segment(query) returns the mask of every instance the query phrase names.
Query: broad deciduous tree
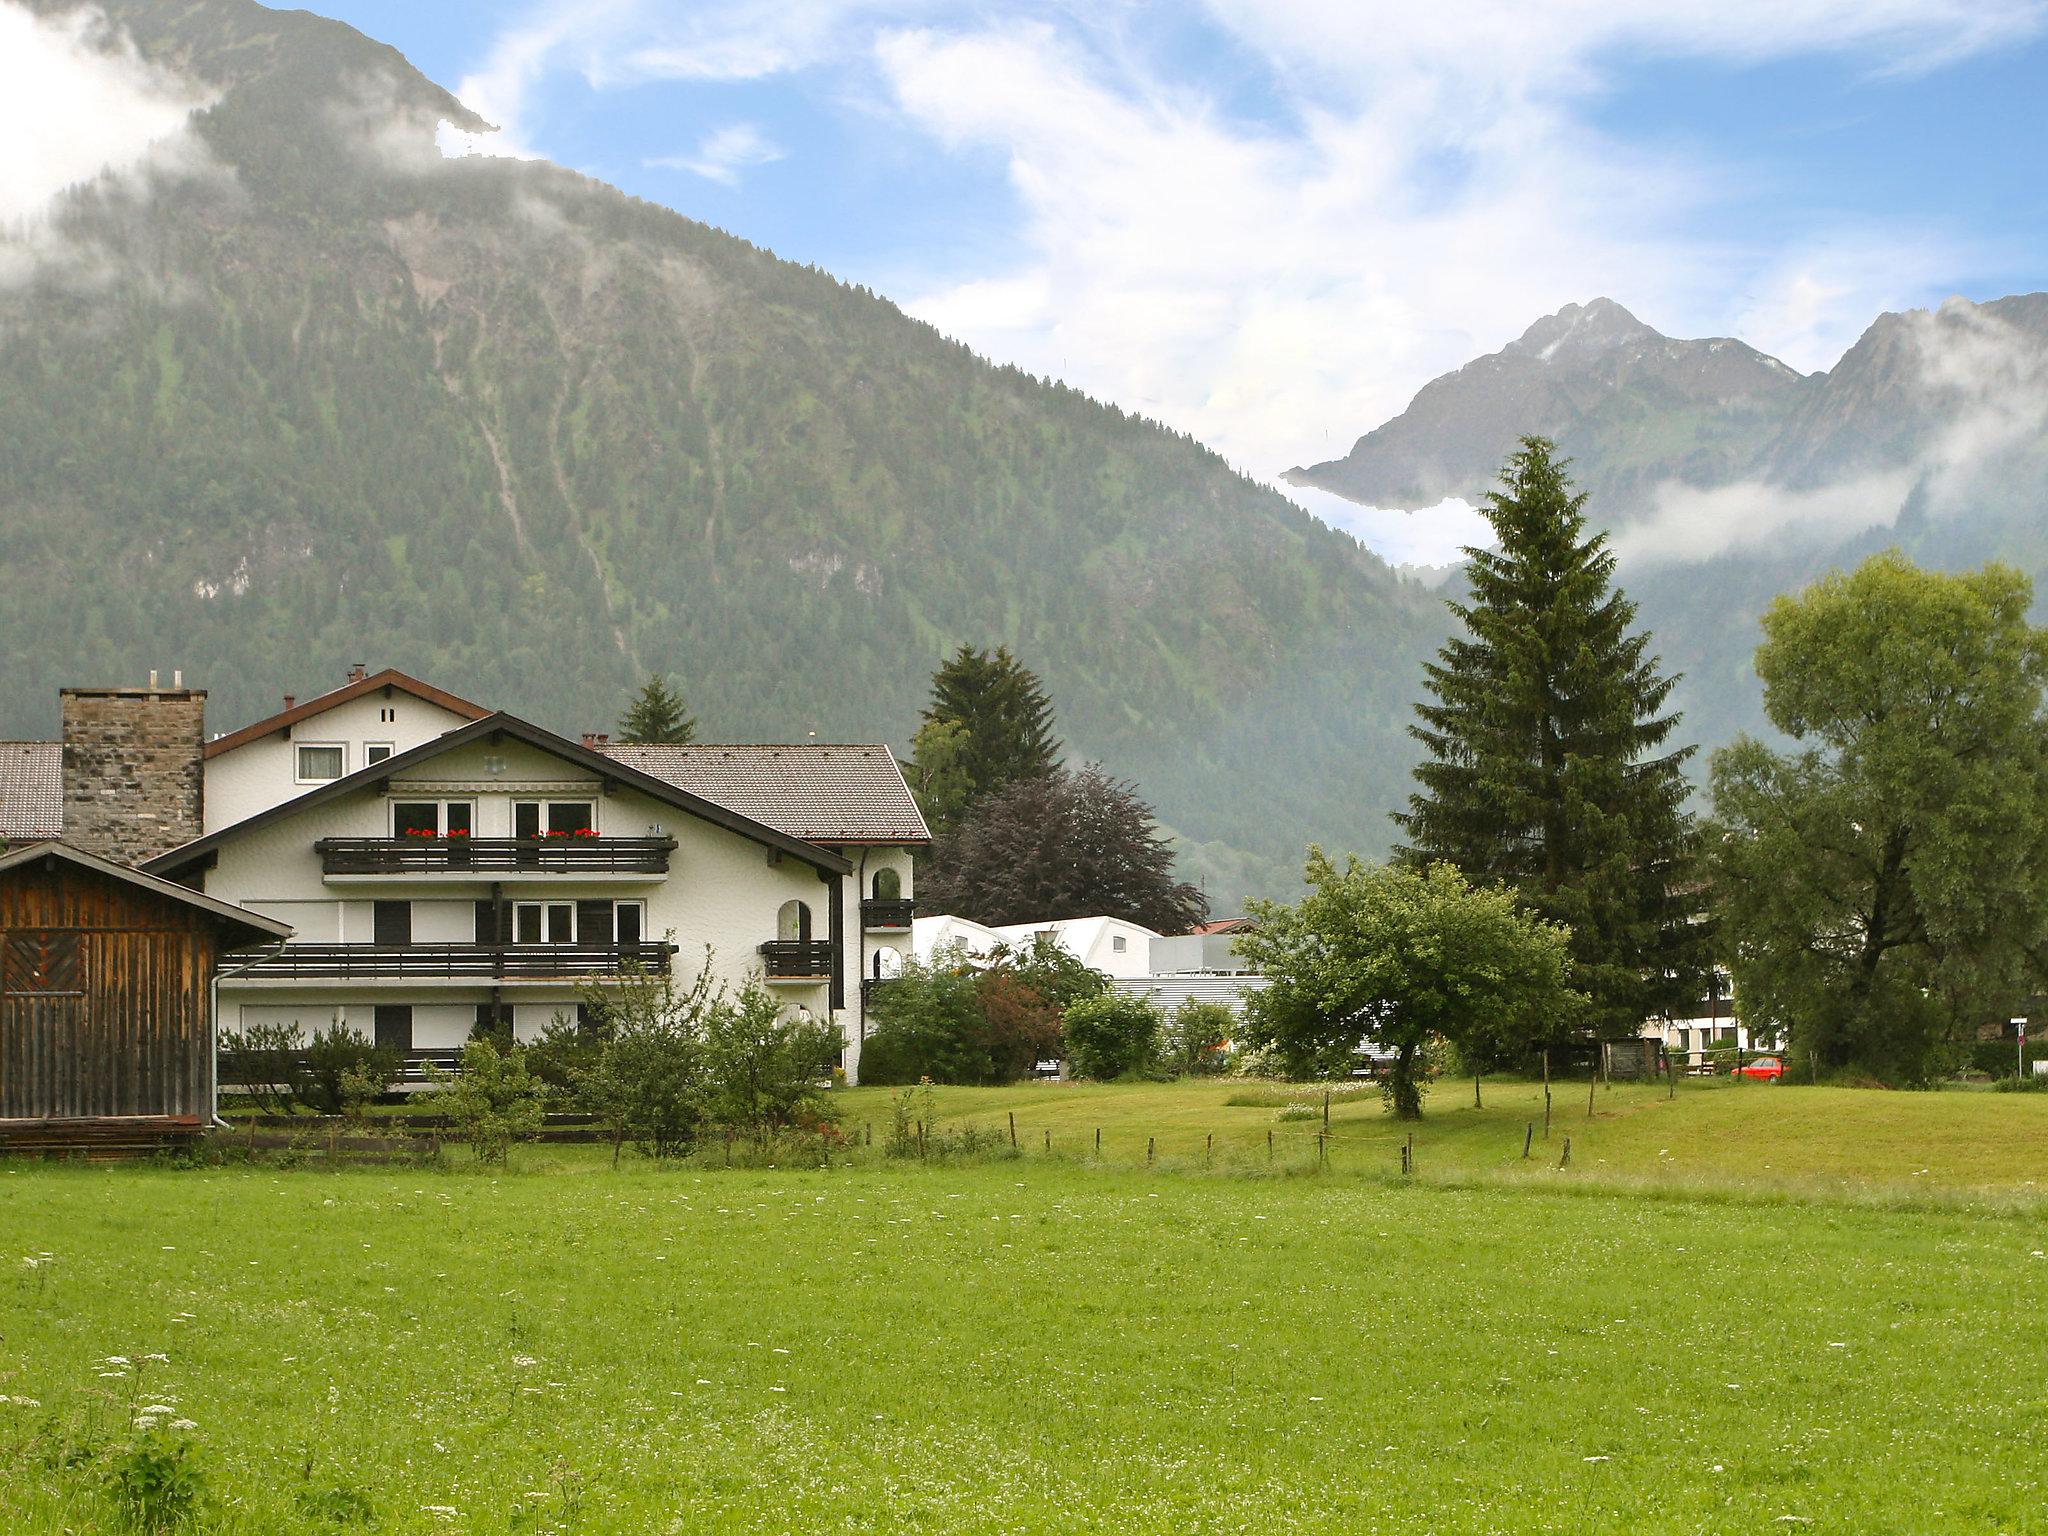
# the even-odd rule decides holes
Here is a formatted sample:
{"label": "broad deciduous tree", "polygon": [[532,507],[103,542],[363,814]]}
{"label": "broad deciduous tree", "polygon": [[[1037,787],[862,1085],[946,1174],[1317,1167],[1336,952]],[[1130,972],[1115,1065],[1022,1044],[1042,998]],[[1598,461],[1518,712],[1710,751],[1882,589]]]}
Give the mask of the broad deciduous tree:
{"label": "broad deciduous tree", "polygon": [[954,832],[935,841],[920,879],[919,900],[923,910],[953,913],[992,925],[1099,915],[1119,917],[1165,933],[1181,933],[1207,917],[1207,900],[1195,886],[1174,880],[1173,852],[1156,828],[1153,813],[1132,786],[1092,764],[1077,772],[1062,769],[1018,781],[975,802]]}
{"label": "broad deciduous tree", "polygon": [[1860,1067],[1900,1081],[1925,1081],[1944,1068],[1953,1049],[2040,984],[2043,934],[2048,927],[2048,730],[2042,718],[2048,635],[2026,622],[2032,586],[2020,572],[1995,564],[1965,575],[1924,572],[1894,550],[1871,558],[1852,575],[1834,573],[1768,610],[1756,664],[1770,721],[1802,746],[1784,754],[1746,737],[1713,756],[1713,865],[1718,917],[1742,1015],[1781,1026],[1820,1064]]}
{"label": "broad deciduous tree", "polygon": [[1676,678],[1661,676],[1644,634],[1630,632],[1636,609],[1613,584],[1614,560],[1603,535],[1586,536],[1584,506],[1548,442],[1531,436],[1509,460],[1485,510],[1501,547],[1466,550],[1470,600],[1449,604],[1467,632],[1450,640],[1426,671],[1433,702],[1418,704],[1413,734],[1427,750],[1407,812],[1395,816],[1409,843],[1401,854],[1417,865],[1446,861],[1477,881],[1506,881],[1535,912],[1570,928],[1574,982],[1591,996],[1585,1023],[1603,1038],[1633,1037],[1645,1018],[1679,1009],[1697,996],[1704,969],[1703,939],[1691,901],[1697,843],[1681,769],[1692,748],[1666,749],[1679,717],[1663,711]]}
{"label": "broad deciduous tree", "polygon": [[1250,1043],[1275,1048],[1291,1075],[1313,1078],[1344,1072],[1366,1039],[1394,1055],[1386,1096],[1397,1117],[1420,1116],[1422,1050],[1433,1035],[1467,1049],[1491,1049],[1502,1039],[1547,1038],[1568,1027],[1586,1002],[1567,982],[1569,934],[1561,926],[1537,918],[1506,886],[1475,887],[1447,862],[1425,868],[1369,866],[1352,857],[1340,868],[1319,849],[1311,849],[1305,872],[1310,891],[1297,905],[1252,901],[1254,925],[1237,938],[1238,952],[1267,976],[1267,986],[1247,999],[1242,1036]]}

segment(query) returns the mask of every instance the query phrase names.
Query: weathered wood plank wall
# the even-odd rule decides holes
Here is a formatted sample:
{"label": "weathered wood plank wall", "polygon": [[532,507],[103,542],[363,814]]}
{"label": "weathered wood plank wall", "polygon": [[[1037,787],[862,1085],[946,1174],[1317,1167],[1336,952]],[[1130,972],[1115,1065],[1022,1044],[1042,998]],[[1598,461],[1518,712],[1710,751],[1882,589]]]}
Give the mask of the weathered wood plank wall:
{"label": "weathered wood plank wall", "polygon": [[206,918],[186,907],[74,866],[59,864],[54,869],[37,865],[0,875],[0,1118],[211,1114],[211,1041],[207,1025],[209,981],[216,958],[217,936]]}

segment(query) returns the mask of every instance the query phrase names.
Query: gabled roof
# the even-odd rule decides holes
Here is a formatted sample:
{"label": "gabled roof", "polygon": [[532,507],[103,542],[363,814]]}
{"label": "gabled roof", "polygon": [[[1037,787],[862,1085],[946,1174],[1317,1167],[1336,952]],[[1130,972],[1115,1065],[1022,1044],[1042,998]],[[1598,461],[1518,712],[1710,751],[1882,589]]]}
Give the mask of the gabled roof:
{"label": "gabled roof", "polygon": [[0,841],[57,839],[62,833],[62,743],[54,741],[0,741]]}
{"label": "gabled roof", "polygon": [[349,701],[386,688],[394,689],[438,706],[466,720],[474,721],[490,715],[490,710],[393,669],[382,670],[206,743],[203,756],[209,759],[323,713]]}
{"label": "gabled roof", "polygon": [[816,845],[591,750],[501,711],[457,728],[433,740],[202,837],[148,861],[145,867],[154,873],[173,874],[192,865],[226,842],[334,799],[376,785],[447,752],[476,742],[507,738],[523,742],[589,772],[736,833],[827,873],[845,874],[853,868],[847,860]]}
{"label": "gabled roof", "polygon": [[97,856],[56,841],[42,841],[0,856],[0,875],[44,863],[66,863],[197,910],[219,921],[229,932],[228,948],[245,948],[289,939],[294,931],[292,926],[197,892],[185,886]]}
{"label": "gabled roof", "polygon": [[732,744],[634,745],[613,743],[599,748],[607,757],[808,841],[831,844],[902,846],[926,844],[932,839],[891,749],[877,744]]}

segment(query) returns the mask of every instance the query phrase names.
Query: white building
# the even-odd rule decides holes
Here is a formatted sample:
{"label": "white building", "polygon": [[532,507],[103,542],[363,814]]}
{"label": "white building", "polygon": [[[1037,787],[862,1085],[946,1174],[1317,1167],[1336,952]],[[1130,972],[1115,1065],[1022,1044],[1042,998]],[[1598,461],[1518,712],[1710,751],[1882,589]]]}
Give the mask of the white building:
{"label": "white building", "polygon": [[517,1038],[530,1041],[558,1015],[575,1019],[586,988],[614,983],[628,965],[694,974],[708,949],[717,978],[733,987],[756,975],[783,999],[787,1015],[805,1012],[841,1025],[848,1078],[856,1078],[865,1022],[863,978],[894,970],[910,947],[913,849],[930,840],[891,751],[879,745],[633,747],[578,743],[391,673],[355,673],[347,687],[207,744],[203,835],[145,866],[294,927],[294,940],[220,985],[221,1027],[287,1021],[307,1034],[339,1021],[416,1059],[457,1051],[479,1023],[509,1021]]}
{"label": "white building", "polygon": [[1099,916],[1000,926],[994,930],[1004,942],[1017,949],[1029,948],[1040,936],[1050,938],[1086,966],[1114,979],[1142,976],[1151,972],[1151,946],[1160,936],[1144,926],[1114,917]]}
{"label": "white building", "polygon": [[911,950],[918,963],[928,965],[942,952],[954,951],[973,961],[985,960],[1006,941],[997,930],[961,917],[951,915],[917,916],[913,923]]}

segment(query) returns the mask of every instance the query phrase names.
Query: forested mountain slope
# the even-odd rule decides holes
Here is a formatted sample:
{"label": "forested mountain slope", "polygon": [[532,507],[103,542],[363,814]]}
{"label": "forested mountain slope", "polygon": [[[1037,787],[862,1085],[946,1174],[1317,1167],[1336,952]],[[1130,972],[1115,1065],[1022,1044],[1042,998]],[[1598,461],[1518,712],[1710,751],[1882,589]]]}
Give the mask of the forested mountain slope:
{"label": "forested mountain slope", "polygon": [[609,726],[631,685],[655,667],[677,675],[707,736],[908,739],[932,666],[957,642],[1007,643],[1045,676],[1070,750],[1140,779],[1223,905],[1296,869],[1304,841],[1377,850],[1411,758],[1401,729],[1425,652],[1445,622],[1434,598],[1190,439],[977,357],[880,298],[552,165],[438,155],[436,123],[478,124],[394,52],[338,24],[241,0],[100,0],[143,56],[211,96],[187,153],[68,192],[52,225],[20,236],[0,270],[0,736],[51,733],[59,684],[122,682],[174,665],[211,690],[210,719],[223,729],[339,679],[347,662],[398,666],[564,731]]}

